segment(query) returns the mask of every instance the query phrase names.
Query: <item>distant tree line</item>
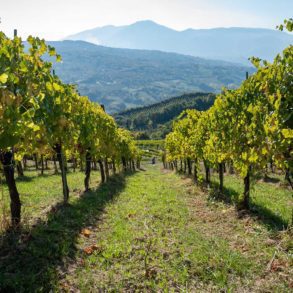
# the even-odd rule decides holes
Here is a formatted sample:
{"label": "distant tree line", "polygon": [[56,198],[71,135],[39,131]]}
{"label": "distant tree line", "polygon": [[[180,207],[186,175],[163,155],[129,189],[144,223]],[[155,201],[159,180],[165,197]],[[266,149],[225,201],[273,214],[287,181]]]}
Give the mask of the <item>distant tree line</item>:
{"label": "distant tree line", "polygon": [[119,126],[124,127],[130,130],[138,132],[137,134],[140,139],[159,138],[163,138],[170,130],[172,125],[171,121],[179,115],[183,111],[187,109],[195,109],[200,111],[204,111],[210,108],[213,104],[215,99],[215,95],[210,93],[191,93],[176,97],[148,106],[141,107],[124,111],[119,113],[114,116]]}

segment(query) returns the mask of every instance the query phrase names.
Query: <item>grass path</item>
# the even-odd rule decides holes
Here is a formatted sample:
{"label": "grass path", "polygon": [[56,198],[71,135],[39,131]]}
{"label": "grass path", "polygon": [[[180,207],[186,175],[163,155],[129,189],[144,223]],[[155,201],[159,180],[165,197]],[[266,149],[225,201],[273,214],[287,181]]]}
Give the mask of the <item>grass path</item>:
{"label": "grass path", "polygon": [[[81,225],[74,241],[75,251],[74,257],[58,270],[56,275],[58,279],[56,286],[65,291],[96,292],[100,290],[115,291],[189,291],[209,292],[222,290],[232,292],[288,292],[292,286],[290,279],[290,238],[288,233],[269,232],[264,225],[248,215],[239,215],[234,207],[208,199],[207,195],[195,187],[189,179],[183,179],[173,173],[160,171],[159,167],[149,166],[146,171],[138,172],[126,178],[123,187],[111,194],[111,185],[104,188],[105,194],[110,193],[113,199],[104,203],[104,211],[87,225]],[[89,198],[96,196],[92,194]]]}

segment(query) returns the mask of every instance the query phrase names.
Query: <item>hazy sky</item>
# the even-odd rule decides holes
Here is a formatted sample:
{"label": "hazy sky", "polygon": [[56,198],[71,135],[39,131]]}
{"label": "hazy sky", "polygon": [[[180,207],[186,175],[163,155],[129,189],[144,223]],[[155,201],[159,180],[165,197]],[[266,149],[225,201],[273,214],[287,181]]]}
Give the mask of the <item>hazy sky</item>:
{"label": "hazy sky", "polygon": [[244,27],[258,27],[273,28],[285,18],[292,17],[293,7],[293,0],[0,0],[0,15],[1,19],[0,30],[4,31],[6,34],[11,35],[14,28],[17,28],[21,36],[25,37],[30,34],[35,35],[51,40],[58,40],[70,34],[76,33],[83,30],[110,24],[119,25],[129,24],[139,20],[150,19],[162,24],[178,30],[189,28],[229,27],[233,26]]}

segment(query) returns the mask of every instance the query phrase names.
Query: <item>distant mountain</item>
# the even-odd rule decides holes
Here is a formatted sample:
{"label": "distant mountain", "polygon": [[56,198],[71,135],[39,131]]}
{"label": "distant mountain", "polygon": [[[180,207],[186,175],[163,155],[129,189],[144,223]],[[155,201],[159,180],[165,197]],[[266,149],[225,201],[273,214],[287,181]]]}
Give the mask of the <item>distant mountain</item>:
{"label": "distant mountain", "polygon": [[179,116],[182,111],[189,109],[195,109],[202,111],[209,109],[213,105],[215,98],[215,94],[201,93],[193,93],[189,94],[185,94],[181,96],[170,98],[164,101],[147,106],[131,109],[114,114],[114,117],[119,126],[126,128],[137,133],[140,137],[137,138],[158,139],[163,139],[171,130],[173,120]]}
{"label": "distant mountain", "polygon": [[196,29],[189,29],[182,31],[177,31],[150,21],[140,21],[133,24],[124,26],[110,26],[100,27],[78,33],[67,37],[68,40],[81,40],[105,46],[120,48],[155,50],[185,54],[203,58],[216,59],[245,64],[249,64],[248,58],[252,56],[258,57],[269,60],[272,60],[276,54],[281,52],[284,48],[293,43],[293,35],[275,30],[254,28],[234,28]]}
{"label": "distant mountain", "polygon": [[105,105],[108,112],[117,112],[128,108],[152,104],[170,97],[192,92],[219,92],[224,85],[230,88],[238,86],[244,78],[246,71],[253,72],[253,68],[233,64],[228,62],[207,60],[178,54],[156,51],[121,49],[104,47],[80,41],[64,41],[60,42],[48,42],[55,47],[58,53],[62,55],[63,62],[54,65],[56,72],[64,82],[77,84],[81,94],[89,96],[91,100],[100,102]]}

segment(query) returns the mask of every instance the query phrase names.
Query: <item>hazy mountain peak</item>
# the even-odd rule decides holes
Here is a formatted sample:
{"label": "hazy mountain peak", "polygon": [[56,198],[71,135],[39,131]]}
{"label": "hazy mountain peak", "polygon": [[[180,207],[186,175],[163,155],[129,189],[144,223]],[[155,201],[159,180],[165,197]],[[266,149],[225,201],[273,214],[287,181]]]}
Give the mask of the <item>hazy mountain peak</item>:
{"label": "hazy mountain peak", "polygon": [[130,25],[150,25],[159,26],[159,24],[151,20],[140,20]]}
{"label": "hazy mountain peak", "polygon": [[105,46],[120,48],[157,50],[195,56],[210,59],[216,59],[246,64],[249,64],[248,57],[255,56],[265,59],[272,60],[275,55],[281,52],[284,48],[293,43],[293,35],[275,30],[260,28],[248,28],[238,27],[224,28],[202,29],[189,29],[182,31],[177,31],[157,23],[151,20],[142,20],[129,25],[121,26],[106,26],[89,30],[70,36],[65,39],[78,40],[82,40]]}
{"label": "hazy mountain peak", "polygon": [[140,20],[142,21],[138,21],[128,26],[131,26],[129,27],[134,26],[144,28],[150,28],[155,29],[160,28],[164,28],[168,30],[174,30],[170,28],[168,28],[168,27],[157,23],[151,20]]}

